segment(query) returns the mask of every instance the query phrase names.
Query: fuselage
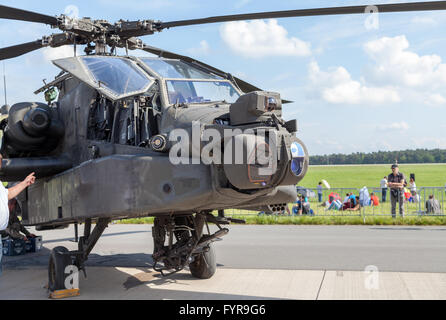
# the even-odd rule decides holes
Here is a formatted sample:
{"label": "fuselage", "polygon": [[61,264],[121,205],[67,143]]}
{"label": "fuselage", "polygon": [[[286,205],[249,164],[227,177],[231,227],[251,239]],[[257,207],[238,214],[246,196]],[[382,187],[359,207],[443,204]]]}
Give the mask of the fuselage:
{"label": "fuselage", "polygon": [[[35,171],[38,179],[21,199],[24,222],[29,225],[57,225],[104,217],[121,218],[207,211],[229,208],[258,208],[265,205],[293,202],[296,196],[295,186],[305,175],[308,165],[308,153],[303,143],[295,135],[295,127],[282,120],[282,104],[278,93],[260,91],[243,94],[234,81],[191,64],[170,59],[100,56],[71,57],[53,62],[65,72],[44,90],[57,88],[58,100],[50,105],[50,112],[43,107],[21,107],[20,115],[15,107],[11,107],[10,116],[18,119],[5,128],[3,148],[8,157],[0,173],[3,180],[16,181],[31,171]],[[37,119],[36,113],[49,112],[48,120],[63,125],[63,133],[58,132],[57,144],[48,147],[48,140],[54,144],[55,137],[42,129],[42,138],[30,149],[20,141],[37,124],[32,123],[24,127],[19,117]],[[264,151],[265,164],[256,160],[260,149]],[[15,134],[19,128],[24,131],[22,135]],[[48,128],[55,127],[49,122]]]}

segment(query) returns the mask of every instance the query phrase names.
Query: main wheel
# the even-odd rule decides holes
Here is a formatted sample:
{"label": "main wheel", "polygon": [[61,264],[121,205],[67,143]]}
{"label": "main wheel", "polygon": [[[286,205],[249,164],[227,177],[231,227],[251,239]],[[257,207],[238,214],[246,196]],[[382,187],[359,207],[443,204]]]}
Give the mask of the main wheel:
{"label": "main wheel", "polygon": [[189,268],[192,275],[193,276],[200,279],[209,279],[215,274],[217,266],[216,261],[216,257],[215,250],[212,244],[209,245],[209,251],[201,253],[197,256],[193,262],[189,264]]}
{"label": "main wheel", "polygon": [[59,246],[52,249],[49,261],[48,272],[48,285],[50,290],[53,291],[58,290],[65,289],[65,267],[72,264],[70,255],[62,254],[68,252],[68,249],[62,246]]}

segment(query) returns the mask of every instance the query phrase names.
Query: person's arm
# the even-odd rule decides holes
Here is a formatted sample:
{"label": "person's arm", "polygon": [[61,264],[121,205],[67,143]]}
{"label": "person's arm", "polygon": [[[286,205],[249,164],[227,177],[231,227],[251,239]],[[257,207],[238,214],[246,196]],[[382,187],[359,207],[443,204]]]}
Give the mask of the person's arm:
{"label": "person's arm", "polygon": [[24,189],[35,182],[35,179],[34,172],[33,172],[24,179],[23,181],[12,187],[8,188],[8,200],[10,200],[14,198],[20,194]]}
{"label": "person's arm", "polygon": [[389,188],[393,188],[394,186],[394,182],[389,179],[388,179],[387,183],[387,187]]}
{"label": "person's arm", "polygon": [[402,189],[404,186],[404,182],[396,183],[398,182],[391,182],[390,184],[389,182],[389,187],[392,188],[397,188]]}

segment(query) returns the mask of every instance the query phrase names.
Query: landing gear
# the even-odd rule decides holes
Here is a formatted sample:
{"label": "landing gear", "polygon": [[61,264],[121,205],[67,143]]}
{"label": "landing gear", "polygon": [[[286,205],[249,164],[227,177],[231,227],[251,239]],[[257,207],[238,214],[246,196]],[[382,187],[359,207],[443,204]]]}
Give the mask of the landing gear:
{"label": "landing gear", "polygon": [[78,250],[74,251],[70,251],[66,248],[61,246],[54,248],[51,252],[48,268],[48,289],[52,292],[67,289],[65,281],[68,275],[66,272],[66,266],[76,266],[78,271],[82,270],[86,278],[85,262],[87,261],[89,254],[108,225],[110,221],[107,217],[98,219],[92,233],[91,230],[91,219],[87,219],[85,222],[84,232],[84,236],[79,238],[78,245]]}
{"label": "landing gear", "polygon": [[67,253],[69,252],[68,249],[62,246],[59,246],[52,249],[49,261],[48,272],[48,287],[50,291],[62,290],[65,289],[65,269],[67,266],[72,264],[71,258]]}
{"label": "landing gear", "polygon": [[[198,213],[194,215],[191,214],[183,216],[173,216],[159,217],[155,218],[154,225],[152,233],[154,238],[154,251],[152,256],[154,260],[154,270],[160,272],[164,275],[174,273],[182,270],[188,265],[193,276],[198,278],[205,279],[212,277],[216,270],[216,261],[215,252],[212,243],[228,233],[229,229],[220,227],[220,224],[229,222],[215,217],[209,213]],[[208,222],[216,223],[219,230],[212,234],[209,232]],[[202,234],[205,226],[207,230],[207,234]],[[165,246],[166,236],[169,242]]]}
{"label": "landing gear", "polygon": [[189,264],[189,268],[192,275],[193,276],[200,279],[208,279],[212,277],[216,271],[217,266],[215,250],[213,245],[209,243],[209,249],[206,251],[197,255],[194,261]]}

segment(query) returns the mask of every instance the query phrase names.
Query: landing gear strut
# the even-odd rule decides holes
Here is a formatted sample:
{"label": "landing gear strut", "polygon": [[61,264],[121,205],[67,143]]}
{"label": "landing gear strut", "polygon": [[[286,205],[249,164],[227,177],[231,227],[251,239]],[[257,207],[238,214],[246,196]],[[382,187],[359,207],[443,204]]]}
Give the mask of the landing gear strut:
{"label": "landing gear strut", "polygon": [[86,278],[85,262],[86,262],[90,253],[107,226],[110,222],[110,218],[101,218],[97,220],[96,225],[91,233],[91,219],[87,219],[85,222],[84,232],[84,236],[80,237],[78,243],[78,250],[74,251],[70,251],[66,248],[62,246],[55,247],[51,252],[48,269],[48,287],[50,291],[62,290],[67,289],[65,281],[68,274],[66,272],[66,267],[72,265],[76,266],[79,271],[82,270]]}
{"label": "landing gear strut", "polygon": [[[212,243],[228,233],[229,230],[220,226],[222,222],[209,213],[198,213],[194,215],[191,214],[182,216],[168,216],[155,218],[154,225],[152,233],[154,238],[154,251],[152,256],[154,260],[154,270],[160,272],[164,275],[168,275],[183,270],[188,264],[192,275],[195,277],[205,279],[212,277],[216,270],[216,261],[215,252]],[[216,224],[219,230],[212,234],[209,232],[208,222],[212,222]],[[202,233],[205,226],[207,230],[206,234]],[[165,245],[166,237],[168,238],[167,245]]]}

